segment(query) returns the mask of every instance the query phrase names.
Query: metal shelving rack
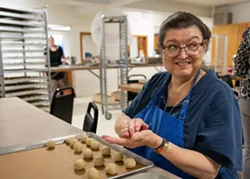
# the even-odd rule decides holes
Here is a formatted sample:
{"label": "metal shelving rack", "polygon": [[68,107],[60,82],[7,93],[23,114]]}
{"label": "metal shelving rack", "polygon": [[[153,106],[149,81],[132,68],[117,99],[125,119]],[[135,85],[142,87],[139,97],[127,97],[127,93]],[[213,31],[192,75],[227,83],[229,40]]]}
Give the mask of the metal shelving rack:
{"label": "metal shelving rack", "polygon": [[40,108],[48,111],[50,107],[50,101],[51,97],[50,90],[50,63],[49,56],[48,43],[47,18],[46,11],[44,10],[17,9],[4,7],[0,7],[0,97],[18,97]]}
{"label": "metal shelving rack", "polygon": [[100,84],[101,100],[102,112],[105,116],[106,119],[111,119],[112,117],[111,113],[108,110],[123,109],[127,106],[127,92],[123,91],[120,92],[121,97],[120,101],[120,105],[119,103],[115,104],[108,104],[107,83],[107,66],[108,64],[106,54],[107,54],[105,46],[106,46],[106,39],[105,35],[106,31],[106,24],[109,23],[119,23],[119,49],[120,57],[119,61],[120,67],[119,69],[120,73],[120,84],[127,84],[128,72],[128,51],[127,30],[127,17],[125,16],[111,17],[103,16],[102,19],[102,41],[101,45],[100,66]]}

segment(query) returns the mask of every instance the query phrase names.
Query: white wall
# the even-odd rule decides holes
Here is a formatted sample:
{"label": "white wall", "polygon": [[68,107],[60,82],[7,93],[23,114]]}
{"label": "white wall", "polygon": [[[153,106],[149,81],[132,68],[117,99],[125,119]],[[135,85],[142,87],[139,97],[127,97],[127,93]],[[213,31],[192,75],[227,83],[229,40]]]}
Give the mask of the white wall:
{"label": "white wall", "polygon": [[[148,52],[149,56],[153,55],[154,43],[154,35],[157,26],[158,28],[164,20],[171,14],[166,12],[164,15],[158,14],[137,12],[131,11],[124,11],[128,18],[129,24],[131,28],[132,35],[144,35],[148,36]],[[92,95],[99,92],[99,83],[98,79],[87,71],[78,71],[74,73],[74,83],[76,90],[78,96],[85,96]],[[113,91],[117,90],[117,70],[108,70],[108,90],[110,94]],[[136,68],[131,70],[129,74],[141,74],[139,73],[145,74],[149,78],[154,74],[158,72],[155,68]],[[211,30],[213,26],[212,18],[207,18],[201,17],[202,20]],[[210,60],[210,51],[208,51],[206,56]],[[90,84],[92,85],[84,85],[84,82]],[[99,74],[98,70],[94,71]],[[77,32],[72,32],[73,34]]]}
{"label": "white wall", "polygon": [[215,9],[215,13],[228,12],[234,13],[233,14],[233,23],[239,23],[246,22],[250,22],[250,10],[249,12],[250,6],[250,2],[245,2],[247,3],[242,3],[229,5],[225,6],[217,7]]}
{"label": "white wall", "polygon": [[88,52],[92,54],[94,56],[99,55],[99,52],[97,50],[96,44],[94,43],[91,37],[92,36],[86,35],[85,34],[82,38],[82,42],[83,46],[85,43],[85,47],[84,45],[82,50],[83,52],[83,58],[86,58],[84,57],[86,52]]}

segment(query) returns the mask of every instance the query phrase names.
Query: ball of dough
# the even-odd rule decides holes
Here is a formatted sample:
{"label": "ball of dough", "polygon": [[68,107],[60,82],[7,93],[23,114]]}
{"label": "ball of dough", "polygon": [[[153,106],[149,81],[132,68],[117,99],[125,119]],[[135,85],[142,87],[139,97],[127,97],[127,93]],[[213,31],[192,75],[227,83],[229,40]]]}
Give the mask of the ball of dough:
{"label": "ball of dough", "polygon": [[50,140],[50,142],[49,140],[46,144],[47,149],[54,149],[55,147],[55,142]]}
{"label": "ball of dough", "polygon": [[104,165],[105,161],[103,157],[101,156],[100,156],[94,159],[94,166],[99,167]]}
{"label": "ball of dough", "polygon": [[69,145],[70,145],[71,142],[73,138],[67,138],[65,141],[66,144]]}
{"label": "ball of dough", "polygon": [[83,153],[83,157],[86,159],[90,159],[93,158],[93,152],[89,149],[85,149]]}
{"label": "ball of dough", "polygon": [[82,152],[83,145],[79,142],[77,142],[75,143],[73,149],[74,147],[75,152],[79,153]]}
{"label": "ball of dough", "polygon": [[104,146],[101,148],[101,152],[103,156],[109,156],[111,152],[110,148],[106,146]]}
{"label": "ball of dough", "polygon": [[117,173],[117,165],[113,163],[109,163],[106,167],[106,169],[105,169],[107,174],[114,175]]}
{"label": "ball of dough", "polygon": [[70,143],[70,147],[73,148],[75,143],[77,142],[77,139],[72,139]]}
{"label": "ball of dough", "polygon": [[84,163],[83,159],[79,159],[75,162],[74,167],[74,169],[78,171],[83,170],[85,167],[85,161]]}
{"label": "ball of dough", "polygon": [[97,150],[98,150],[100,145],[97,141],[92,141],[90,147],[92,148],[90,149]]}
{"label": "ball of dough", "polygon": [[119,162],[123,161],[123,155],[120,153],[115,153],[113,157],[113,158],[115,162]]}
{"label": "ball of dough", "polygon": [[132,158],[127,158],[125,161],[125,166],[127,169],[131,169],[135,167],[136,165],[136,161]]}
{"label": "ball of dough", "polygon": [[80,139],[82,143],[85,143],[89,137],[87,137],[89,136],[85,134],[83,135],[82,135]]}
{"label": "ball of dough", "polygon": [[90,168],[87,172],[87,178],[90,179],[99,179],[100,177],[100,175],[97,169],[93,168]]}
{"label": "ball of dough", "polygon": [[92,145],[90,144],[95,140],[92,138],[88,138],[86,141],[86,145],[88,146]]}

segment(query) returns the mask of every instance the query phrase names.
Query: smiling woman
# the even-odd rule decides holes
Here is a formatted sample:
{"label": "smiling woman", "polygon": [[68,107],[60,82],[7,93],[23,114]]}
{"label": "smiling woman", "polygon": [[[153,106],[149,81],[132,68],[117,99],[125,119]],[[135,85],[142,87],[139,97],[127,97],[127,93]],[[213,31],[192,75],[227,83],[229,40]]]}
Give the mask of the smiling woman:
{"label": "smiling woman", "polygon": [[165,20],[160,28],[159,39],[159,44],[161,52],[163,56],[164,65],[168,72],[164,72],[154,75],[120,117],[116,120],[115,129],[119,138],[107,136],[102,137],[109,142],[124,146],[128,148],[132,151],[152,161],[158,166],[184,179],[195,178],[209,179],[213,178],[222,179],[238,179],[236,171],[242,171],[242,133],[239,108],[237,101],[231,89],[216,77],[216,73],[213,71],[204,72],[201,68],[203,57],[207,50],[210,40],[211,32],[201,20],[192,14],[184,12],[177,12]]}

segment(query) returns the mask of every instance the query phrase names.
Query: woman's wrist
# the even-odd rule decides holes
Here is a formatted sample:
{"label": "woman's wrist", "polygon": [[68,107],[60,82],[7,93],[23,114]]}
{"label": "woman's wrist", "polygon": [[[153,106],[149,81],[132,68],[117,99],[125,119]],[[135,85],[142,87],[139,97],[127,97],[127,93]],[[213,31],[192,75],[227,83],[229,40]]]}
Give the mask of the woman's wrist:
{"label": "woman's wrist", "polygon": [[161,137],[156,134],[152,133],[153,135],[153,137],[151,138],[147,138],[149,139],[148,143],[148,147],[152,148],[153,149],[154,149],[160,146],[162,142],[163,138],[162,140],[162,137]]}

